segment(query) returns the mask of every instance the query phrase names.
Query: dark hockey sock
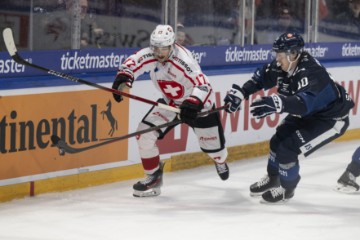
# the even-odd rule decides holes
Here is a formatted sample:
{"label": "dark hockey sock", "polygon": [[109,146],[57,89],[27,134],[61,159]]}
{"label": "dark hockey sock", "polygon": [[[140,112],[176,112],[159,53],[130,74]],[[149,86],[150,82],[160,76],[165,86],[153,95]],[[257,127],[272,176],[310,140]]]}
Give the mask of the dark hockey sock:
{"label": "dark hockey sock", "polygon": [[277,160],[276,159],[276,154],[272,151],[271,150],[269,156],[268,160],[267,171],[269,176],[275,176],[279,174],[279,164]]}
{"label": "dark hockey sock", "polygon": [[282,187],[286,189],[292,189],[296,188],[297,185],[300,180],[299,169],[299,164],[297,163],[290,163],[286,164],[279,164],[280,182]]}
{"label": "dark hockey sock", "polygon": [[354,161],[353,161],[348,165],[346,170],[348,170],[350,172],[356,177],[360,176],[360,164],[358,162]]}
{"label": "dark hockey sock", "polygon": [[351,163],[347,166],[347,170],[349,171],[356,177],[360,176],[360,147],[358,147],[355,151],[353,155],[352,154],[352,159]]}

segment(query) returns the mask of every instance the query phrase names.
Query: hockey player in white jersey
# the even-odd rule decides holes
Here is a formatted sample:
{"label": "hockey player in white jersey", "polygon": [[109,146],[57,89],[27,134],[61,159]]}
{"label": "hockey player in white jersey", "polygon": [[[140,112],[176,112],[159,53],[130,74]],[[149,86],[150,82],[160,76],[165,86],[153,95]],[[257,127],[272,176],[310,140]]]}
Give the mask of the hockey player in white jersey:
{"label": "hockey player in white jersey", "polygon": [[[171,26],[167,25],[158,25],[152,33],[150,37],[150,47],[144,48],[132,55],[128,57],[120,67],[113,85],[113,89],[123,90],[126,87],[131,88],[134,82],[138,77],[146,72],[150,72],[150,77],[157,90],[161,93],[161,98],[157,101],[181,109],[179,114],[155,106],[151,108],[138,125],[138,130],[142,130],[157,125],[163,124],[179,118],[185,123],[192,127],[197,137],[201,150],[209,155],[214,161],[217,172],[222,180],[228,179],[229,175],[229,169],[226,163],[227,153],[225,146],[225,140],[220,118],[218,113],[210,114],[206,116],[197,118],[197,114],[202,111],[206,111],[215,108],[215,94],[207,76],[203,74],[199,65],[187,49],[175,43],[175,34]],[[137,182],[133,187],[134,191],[133,196],[138,197],[158,196],[161,193],[160,188],[162,186],[163,164],[160,160],[159,151],[155,141],[162,139],[169,130],[175,126],[143,134],[137,137],[137,141],[141,159],[145,174],[147,175],[146,179]],[[114,99],[118,102],[122,102],[122,97],[118,95],[114,94]]]}

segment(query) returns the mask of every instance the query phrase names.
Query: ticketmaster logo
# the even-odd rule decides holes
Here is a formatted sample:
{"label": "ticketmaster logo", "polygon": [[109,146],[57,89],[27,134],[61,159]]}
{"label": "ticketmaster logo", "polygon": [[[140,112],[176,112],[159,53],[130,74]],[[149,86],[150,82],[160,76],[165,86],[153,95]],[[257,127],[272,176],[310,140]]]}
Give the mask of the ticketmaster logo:
{"label": "ticketmaster logo", "polygon": [[240,49],[238,49],[235,45],[234,49],[233,47],[229,47],[225,52],[225,61],[228,62],[237,62],[258,61],[266,61],[270,59],[270,50],[266,50],[262,48],[261,48],[257,50],[247,50],[246,48]]}
{"label": "ticketmaster logo", "polygon": [[72,56],[69,51],[68,53],[62,55],[60,59],[61,61],[61,70],[66,70],[89,69],[93,69],[114,68],[118,68],[121,64],[126,58],[128,56],[124,55],[117,55],[113,53],[109,55],[91,55],[88,53],[84,56],[79,56],[77,51]]}
{"label": "ticketmaster logo", "polygon": [[192,51],[191,52],[191,53],[194,59],[200,64],[201,64],[203,58],[205,58],[207,54],[206,52],[195,52],[194,50]]}
{"label": "ticketmaster logo", "polygon": [[317,58],[321,58],[325,57],[326,53],[329,50],[328,47],[325,47],[318,46],[314,47],[310,47],[306,48],[303,49],[314,57]]}
{"label": "ticketmaster logo", "polygon": [[[20,64],[16,62],[12,59],[10,59],[4,60],[0,59],[0,72],[1,74],[12,73],[21,73],[25,71],[25,65]],[[24,59],[27,61],[31,63],[32,63],[32,59]]]}
{"label": "ticketmaster logo", "polygon": [[356,45],[351,45],[351,43],[347,43],[342,46],[342,56],[360,56],[360,48],[359,46],[355,44]]}

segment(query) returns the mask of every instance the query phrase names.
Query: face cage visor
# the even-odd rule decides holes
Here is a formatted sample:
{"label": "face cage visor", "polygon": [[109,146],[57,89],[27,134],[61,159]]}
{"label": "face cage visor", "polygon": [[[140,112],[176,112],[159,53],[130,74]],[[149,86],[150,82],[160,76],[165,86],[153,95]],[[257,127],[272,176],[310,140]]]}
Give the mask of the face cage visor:
{"label": "face cage visor", "polygon": [[301,54],[303,51],[303,49],[299,49],[295,50],[273,50],[271,51],[271,55],[272,59],[276,59],[277,54],[283,53],[284,54],[283,57],[287,57],[288,58],[289,56],[289,59],[291,55],[297,55],[297,56]]}
{"label": "face cage visor", "polygon": [[150,48],[154,53],[166,53],[166,52],[171,50],[172,46],[160,47],[155,46],[151,45]]}

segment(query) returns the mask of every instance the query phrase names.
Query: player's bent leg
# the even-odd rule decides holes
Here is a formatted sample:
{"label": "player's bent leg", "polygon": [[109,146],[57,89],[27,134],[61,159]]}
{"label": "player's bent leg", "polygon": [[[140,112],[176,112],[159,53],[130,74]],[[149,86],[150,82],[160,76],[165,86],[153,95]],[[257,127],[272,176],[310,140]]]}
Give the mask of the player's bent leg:
{"label": "player's bent leg", "polygon": [[[143,197],[156,196],[160,195],[161,191],[161,187],[163,183],[163,170],[164,164],[160,160],[159,150],[156,144],[157,140],[165,136],[168,131],[177,125],[173,125],[173,126],[146,133],[141,135],[136,138],[137,140],[140,155],[144,171],[147,177],[133,185],[134,193],[133,195],[137,197]],[[173,120],[176,119],[176,113],[163,109],[156,107],[152,107],[142,120],[139,125],[137,130],[139,131],[148,128],[152,126],[160,125]],[[158,102],[165,103],[164,99],[159,99]]]}
{"label": "player's bent leg", "polygon": [[[142,134],[136,138],[137,140],[138,148],[145,174],[151,174],[157,170],[158,169],[160,159],[158,146],[156,144],[159,134],[157,131],[154,131],[143,134]],[[149,126],[145,124],[141,123],[140,122],[138,130],[140,130],[148,128]]]}
{"label": "player's bent leg", "polygon": [[224,134],[219,115],[219,113],[213,113],[215,114],[210,114],[205,117],[198,118],[195,122],[193,128],[198,140],[201,150],[209,155],[214,161],[216,170],[219,176],[223,180],[227,180],[229,177],[229,168],[226,162],[226,160],[228,153],[225,147],[225,139]]}
{"label": "player's bent leg", "polygon": [[[155,131],[143,134],[137,137],[137,141],[141,158],[142,163],[144,170],[145,175],[146,173],[146,178],[134,184],[133,187],[134,191],[133,196],[138,197],[144,197],[155,196],[160,195],[161,191],[160,188],[162,185],[162,180],[163,170],[162,172],[163,165],[160,161],[159,150],[156,144],[156,140],[158,139],[159,133]],[[138,129],[139,130],[145,129],[149,127],[147,124],[140,123]]]}
{"label": "player's bent leg", "polygon": [[297,143],[293,137],[288,137],[279,143],[278,147],[276,151],[276,159],[278,163],[278,170],[280,182],[279,186],[263,193],[261,203],[282,203],[286,202],[294,196],[295,189],[301,178],[299,174],[300,166],[299,168],[298,156],[300,153],[299,148]]}

